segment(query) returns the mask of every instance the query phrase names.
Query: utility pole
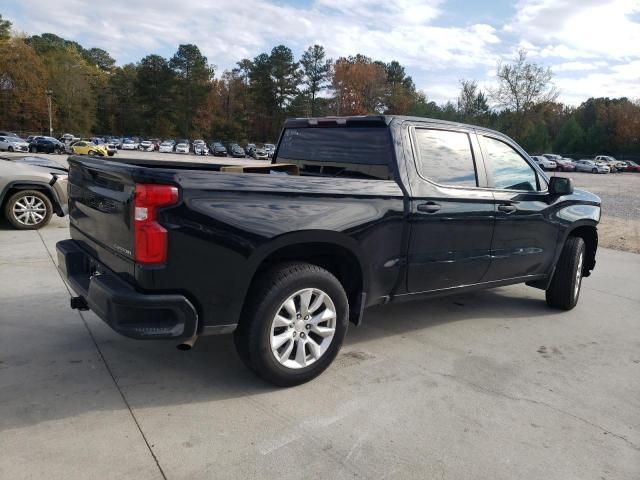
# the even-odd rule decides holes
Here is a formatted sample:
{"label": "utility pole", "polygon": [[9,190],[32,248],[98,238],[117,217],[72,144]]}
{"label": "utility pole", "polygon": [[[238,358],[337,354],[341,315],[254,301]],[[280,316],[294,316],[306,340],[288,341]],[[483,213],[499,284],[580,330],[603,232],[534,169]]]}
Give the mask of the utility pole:
{"label": "utility pole", "polygon": [[46,90],[47,100],[48,109],[49,121],[49,136],[53,137],[52,120],[52,98],[53,92],[51,89],[47,89],[49,90]]}

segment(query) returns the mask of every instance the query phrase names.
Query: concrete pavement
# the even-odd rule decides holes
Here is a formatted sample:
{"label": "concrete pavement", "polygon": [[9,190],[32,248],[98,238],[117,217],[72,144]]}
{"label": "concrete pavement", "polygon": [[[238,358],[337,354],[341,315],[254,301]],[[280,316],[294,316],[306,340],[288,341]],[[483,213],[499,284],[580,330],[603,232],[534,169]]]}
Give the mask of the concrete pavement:
{"label": "concrete pavement", "polygon": [[640,479],[640,255],[601,249],[595,274],[584,282],[580,305],[569,313],[547,309],[543,292],[520,285],[424,302],[384,306],[367,311],[364,326],[350,329],[344,349],[332,367],[314,382],[293,389],[277,389],[263,383],[246,370],[236,356],[230,336],[202,338],[191,352],[178,352],[170,342],[138,342],[118,336],[90,312],[80,314],[67,308],[69,295],[53,265],[55,241],[67,237],[66,220],[56,219],[40,232],[18,232],[0,225],[0,478],[84,479],[89,478],[336,478],[451,478]]}

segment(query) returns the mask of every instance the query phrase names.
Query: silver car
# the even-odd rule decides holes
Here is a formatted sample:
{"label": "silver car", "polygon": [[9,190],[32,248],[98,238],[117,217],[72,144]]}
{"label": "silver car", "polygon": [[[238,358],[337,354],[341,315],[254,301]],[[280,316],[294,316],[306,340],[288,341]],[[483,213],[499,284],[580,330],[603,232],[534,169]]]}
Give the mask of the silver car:
{"label": "silver car", "polygon": [[596,162],[592,160],[582,159],[583,160],[578,160],[574,163],[577,171],[589,172],[597,174],[598,173],[609,173],[610,169],[608,165],[600,162]]}
{"label": "silver car", "polygon": [[24,140],[18,137],[10,136],[0,136],[0,151],[19,152],[28,152],[29,148],[29,144]]}
{"label": "silver car", "polygon": [[46,158],[30,156],[22,157],[0,157],[0,203],[4,216],[15,229],[28,230],[38,229],[48,224],[53,214],[63,217],[67,210],[67,192],[68,170],[65,166],[55,161]]}

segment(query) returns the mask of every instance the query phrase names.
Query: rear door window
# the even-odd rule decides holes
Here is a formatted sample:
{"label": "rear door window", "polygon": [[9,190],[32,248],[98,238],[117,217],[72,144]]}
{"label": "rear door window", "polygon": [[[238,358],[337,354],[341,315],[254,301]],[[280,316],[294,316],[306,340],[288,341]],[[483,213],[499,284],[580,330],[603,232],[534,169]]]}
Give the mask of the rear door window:
{"label": "rear door window", "polygon": [[392,149],[390,134],[386,127],[312,127],[310,128],[289,128],[284,131],[277,154],[277,162],[294,164],[299,167],[301,175],[316,176],[388,180],[392,179],[391,159]]}
{"label": "rear door window", "polygon": [[417,152],[417,166],[419,174],[423,177],[441,185],[469,187],[476,187],[478,183],[474,159],[469,135],[465,132],[460,132],[434,129],[416,128],[415,133]]}

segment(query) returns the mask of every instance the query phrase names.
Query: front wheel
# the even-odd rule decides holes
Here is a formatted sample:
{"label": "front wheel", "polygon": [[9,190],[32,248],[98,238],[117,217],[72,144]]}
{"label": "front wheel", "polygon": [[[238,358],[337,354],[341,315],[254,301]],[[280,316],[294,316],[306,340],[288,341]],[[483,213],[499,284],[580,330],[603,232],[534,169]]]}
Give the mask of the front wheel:
{"label": "front wheel", "polygon": [[597,168],[593,168],[592,171],[592,173],[596,174],[598,173],[598,169]]}
{"label": "front wheel", "polygon": [[260,377],[273,384],[286,387],[302,384],[320,375],[334,360],[340,349],[348,327],[349,307],[346,294],[340,282],[330,272],[316,265],[295,262],[282,264],[262,274],[249,294],[243,317],[234,335],[236,348],[243,362]]}
{"label": "front wheel", "polygon": [[8,152],[14,152],[14,150],[12,146],[9,146],[8,148]]}
{"label": "front wheel", "polygon": [[546,292],[546,300],[548,305],[552,307],[564,310],[570,310],[576,306],[579,297],[583,273],[583,269],[585,252],[585,244],[583,239],[579,237],[569,237],[566,242],[563,248],[550,284]]}
{"label": "front wheel", "polygon": [[42,192],[35,190],[24,190],[16,193],[10,197],[5,205],[5,216],[10,223],[17,229],[24,230],[33,230],[38,229],[48,224],[52,216],[53,208],[50,199]]}
{"label": "front wheel", "polygon": [[95,156],[96,152],[93,150],[89,150],[88,153],[89,156]]}

